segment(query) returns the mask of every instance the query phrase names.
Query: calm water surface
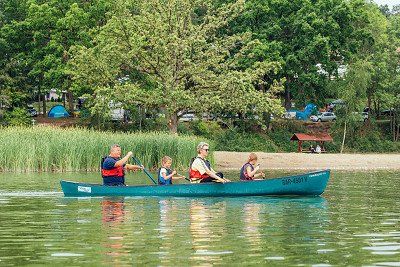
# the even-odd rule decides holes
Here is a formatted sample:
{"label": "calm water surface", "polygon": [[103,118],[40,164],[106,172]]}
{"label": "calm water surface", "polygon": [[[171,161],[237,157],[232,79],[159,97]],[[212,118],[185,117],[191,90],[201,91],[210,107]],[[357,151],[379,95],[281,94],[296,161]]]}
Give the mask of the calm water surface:
{"label": "calm water surface", "polygon": [[[334,172],[327,189],[322,197],[258,197],[222,198],[63,198],[58,181],[62,179],[96,182],[100,180],[96,174],[0,174],[0,266],[23,265],[110,266],[142,265],[181,266],[194,265],[198,266],[221,265],[268,265],[329,266],[333,265],[400,266],[400,172],[348,173]],[[131,174],[127,179],[128,183],[148,183],[146,178]]]}

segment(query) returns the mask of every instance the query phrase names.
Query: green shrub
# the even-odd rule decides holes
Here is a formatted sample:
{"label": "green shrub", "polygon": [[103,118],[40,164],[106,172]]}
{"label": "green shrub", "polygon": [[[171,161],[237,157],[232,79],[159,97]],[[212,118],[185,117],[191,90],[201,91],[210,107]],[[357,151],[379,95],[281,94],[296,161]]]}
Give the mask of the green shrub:
{"label": "green shrub", "polygon": [[274,130],[269,133],[268,134],[268,135],[273,141],[279,149],[279,151],[284,152],[293,152],[297,151],[298,142],[290,141],[290,139],[295,132],[302,132],[300,131],[287,131],[286,129],[282,129],[274,128]]}
{"label": "green shrub", "polygon": [[222,129],[220,125],[215,121],[204,121],[200,120],[191,123],[191,128],[194,134],[199,136],[203,136],[211,139],[218,135],[222,133]]}
{"label": "green shrub", "polygon": [[4,118],[5,123],[10,126],[27,126],[32,125],[32,121],[28,114],[26,110],[22,108],[14,108],[13,111],[5,113]]}
{"label": "green shrub", "polygon": [[255,133],[242,133],[234,129],[232,130],[227,130],[223,132],[216,136],[215,140],[216,144],[216,150],[230,151],[249,152],[254,151],[271,152],[275,152],[279,151],[279,149],[272,140],[270,140],[267,136]]}

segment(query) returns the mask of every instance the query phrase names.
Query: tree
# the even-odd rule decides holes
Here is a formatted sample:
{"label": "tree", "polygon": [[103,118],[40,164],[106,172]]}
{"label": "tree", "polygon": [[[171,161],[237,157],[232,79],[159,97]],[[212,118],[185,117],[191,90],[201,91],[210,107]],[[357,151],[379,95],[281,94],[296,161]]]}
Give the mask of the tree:
{"label": "tree", "polygon": [[251,111],[260,114],[264,112],[277,113],[282,111],[279,100],[275,97],[281,88],[278,80],[270,83],[265,91],[258,91],[255,86],[263,83],[261,78],[270,74],[275,74],[279,69],[279,63],[265,60],[255,60],[251,66],[244,67],[241,62],[246,59],[255,57],[253,49],[260,44],[258,40],[252,40],[251,33],[229,34],[222,34],[230,21],[238,16],[244,7],[242,0],[216,8],[208,1],[173,0],[125,1],[117,1],[116,8],[111,18],[101,30],[95,40],[96,45],[92,48],[83,46],[77,48],[71,66],[76,84],[96,88],[94,105],[91,111],[103,111],[109,100],[114,99],[127,104],[138,104],[148,107],[160,107],[165,110],[170,131],[176,134],[179,116],[189,110],[213,112],[223,109],[227,111],[244,113]]}
{"label": "tree", "polygon": [[341,148],[340,153],[342,153],[344,148],[346,137],[348,133],[348,126],[352,125],[351,129],[355,129],[354,124],[358,122],[360,117],[360,113],[356,113],[362,108],[363,103],[363,99],[365,99],[367,89],[371,81],[371,71],[372,67],[369,62],[360,60],[353,63],[348,66],[348,70],[343,81],[338,81],[339,96],[345,103],[342,108],[338,109],[338,123],[343,125],[343,135]]}
{"label": "tree", "polygon": [[350,60],[353,48],[352,34],[354,30],[353,23],[353,11],[348,2],[343,0],[315,1],[299,0],[293,1],[285,0],[273,1],[251,0],[246,2],[246,8],[243,14],[232,25],[236,32],[252,31],[255,38],[259,39],[262,44],[254,52],[260,57],[268,59],[277,60],[282,63],[282,68],[274,78],[279,79],[286,79],[284,96],[286,108],[290,108],[292,97],[300,103],[305,103],[310,100],[324,105],[324,100],[330,93],[326,89],[331,77],[338,77],[338,68]]}

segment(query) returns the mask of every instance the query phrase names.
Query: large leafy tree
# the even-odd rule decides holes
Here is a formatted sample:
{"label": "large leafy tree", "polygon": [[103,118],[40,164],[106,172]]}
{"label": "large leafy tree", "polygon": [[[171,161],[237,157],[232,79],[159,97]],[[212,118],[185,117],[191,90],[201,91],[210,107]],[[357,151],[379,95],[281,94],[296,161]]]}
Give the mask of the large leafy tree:
{"label": "large leafy tree", "polygon": [[46,107],[43,95],[53,88],[68,91],[69,97],[69,107],[73,110],[72,99],[73,89],[70,82],[70,76],[67,65],[69,58],[68,50],[73,45],[88,44],[90,39],[89,31],[105,22],[105,14],[112,2],[108,0],[85,1],[67,0],[52,0],[48,1],[30,0],[0,0],[0,86],[2,101],[12,106],[22,106],[35,95],[42,99],[44,112]]}
{"label": "large leafy tree", "polygon": [[275,96],[280,89],[279,81],[273,81],[262,91],[257,90],[256,86],[262,84],[262,77],[275,74],[279,68],[279,63],[267,60],[254,60],[250,66],[245,66],[241,62],[257,57],[252,51],[259,44],[259,40],[253,40],[250,31],[237,34],[222,34],[230,21],[237,17],[243,9],[244,1],[238,1],[215,8],[211,1],[169,0],[139,0],[137,1],[117,1],[115,10],[111,18],[101,30],[95,40],[95,46],[91,48],[83,46],[77,48],[72,67],[76,83],[96,88],[93,111],[103,112],[110,99],[117,99],[123,103],[140,104],[146,107],[161,107],[167,114],[169,130],[176,134],[179,116],[188,110],[215,112],[221,110],[244,113],[250,111],[261,114],[265,112],[281,112],[280,101]]}
{"label": "large leafy tree", "polygon": [[310,100],[322,103],[329,93],[326,89],[327,85],[332,77],[338,77],[338,68],[348,61],[355,46],[352,35],[354,28],[352,24],[353,12],[348,2],[343,0],[323,0],[319,1],[299,0],[290,1],[286,0],[267,1],[259,0],[246,1],[246,10],[232,26],[239,32],[251,30],[256,38],[262,42],[255,52],[259,57],[281,61],[283,67],[276,77],[285,79],[285,105],[289,109],[292,97],[302,103]]}
{"label": "large leafy tree", "polygon": [[26,24],[21,23],[26,16],[27,8],[26,1],[16,0],[5,1],[1,0],[0,3],[0,101],[2,107],[8,107],[23,106],[29,99],[31,91],[30,90],[30,81],[27,74],[29,70],[25,63],[26,53],[23,51],[28,51],[29,41],[29,30]]}

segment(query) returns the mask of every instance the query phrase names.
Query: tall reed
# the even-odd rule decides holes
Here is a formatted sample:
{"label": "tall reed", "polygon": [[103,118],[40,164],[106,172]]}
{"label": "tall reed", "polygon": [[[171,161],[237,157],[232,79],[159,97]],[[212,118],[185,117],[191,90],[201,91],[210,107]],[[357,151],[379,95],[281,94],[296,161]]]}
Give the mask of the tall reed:
{"label": "tall reed", "polygon": [[110,145],[117,143],[121,146],[123,154],[132,151],[147,168],[154,169],[159,166],[162,156],[167,155],[174,159],[173,166],[180,170],[186,170],[190,159],[196,155],[196,147],[197,143],[205,140],[192,136],[178,136],[160,132],[144,133],[125,133],[103,132],[80,128],[65,128],[37,126],[29,128],[17,127],[0,128],[0,171],[24,172],[39,171],[98,171],[101,157],[108,154]]}

